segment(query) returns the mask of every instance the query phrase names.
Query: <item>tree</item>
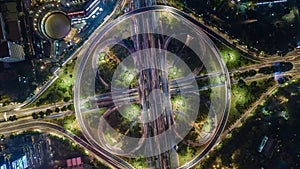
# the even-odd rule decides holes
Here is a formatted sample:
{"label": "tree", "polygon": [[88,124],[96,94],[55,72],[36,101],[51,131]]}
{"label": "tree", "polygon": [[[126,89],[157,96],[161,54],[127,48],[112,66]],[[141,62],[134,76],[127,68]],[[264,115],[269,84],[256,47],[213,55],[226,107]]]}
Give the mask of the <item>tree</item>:
{"label": "tree", "polygon": [[64,105],[61,109],[61,111],[66,111],[67,109],[66,105],[65,107]]}
{"label": "tree", "polygon": [[67,91],[67,89],[63,87],[58,89],[63,93],[66,93]]}
{"label": "tree", "polygon": [[17,119],[16,115],[12,115],[14,116],[9,116],[8,120],[9,119],[11,121],[17,120]]}
{"label": "tree", "polygon": [[188,135],[188,137],[191,141],[196,142],[197,139],[199,135],[198,132],[194,131],[190,131]]}
{"label": "tree", "polygon": [[10,104],[10,101],[6,101],[3,103],[3,107]]}
{"label": "tree", "polygon": [[56,113],[57,111],[57,113],[61,110],[57,107],[55,110]]}
{"label": "tree", "polygon": [[251,82],[252,83],[248,86],[250,86],[250,90],[253,95],[256,96],[258,95],[256,94],[259,94],[260,89],[257,85],[257,81],[255,81]]}
{"label": "tree", "polygon": [[257,74],[256,70],[253,70],[253,69],[249,71],[249,76],[255,76]]}
{"label": "tree", "polygon": [[51,109],[47,109],[45,113],[47,116],[51,114],[53,111]]}
{"label": "tree", "polygon": [[260,68],[258,72],[264,74],[269,74],[274,73],[273,67],[275,67],[273,66],[271,67],[264,67]]}
{"label": "tree", "polygon": [[65,97],[64,100],[64,102],[68,102],[71,98],[69,97]]}
{"label": "tree", "polygon": [[68,110],[74,111],[74,104],[70,104],[69,106],[68,104],[68,108],[67,106]]}
{"label": "tree", "polygon": [[241,88],[245,87],[246,85],[245,81],[241,79],[239,80],[238,81],[238,86]]}
{"label": "tree", "polygon": [[38,117],[39,116],[35,113],[32,113],[32,115],[33,119],[37,119]]}
{"label": "tree", "polygon": [[39,114],[41,118],[43,118],[45,114],[43,111],[40,111]]}

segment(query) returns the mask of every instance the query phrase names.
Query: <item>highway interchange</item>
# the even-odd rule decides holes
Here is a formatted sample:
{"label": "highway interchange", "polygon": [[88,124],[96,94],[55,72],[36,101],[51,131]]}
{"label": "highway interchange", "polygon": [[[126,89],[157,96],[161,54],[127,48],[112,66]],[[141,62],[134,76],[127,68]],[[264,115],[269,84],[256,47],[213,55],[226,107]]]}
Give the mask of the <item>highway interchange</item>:
{"label": "highway interchange", "polygon": [[[99,146],[95,148],[94,145],[92,146],[86,142],[69,132],[65,130],[61,127],[53,124],[40,121],[33,120],[29,120],[25,123],[20,121],[12,122],[4,122],[9,124],[9,126],[1,127],[0,133],[6,133],[17,132],[21,130],[39,128],[45,128],[52,129],[60,135],[64,135],[85,148],[97,156],[105,161],[113,167],[118,168],[134,168],[123,160],[108,152],[104,149]],[[254,59],[259,61],[259,62],[263,61],[263,63],[256,64],[251,66],[243,67],[229,72],[231,73],[253,69],[257,69],[268,66],[281,61],[290,61],[293,65],[293,69],[284,73],[287,75],[296,76],[298,77],[300,70],[300,59],[295,51],[295,54],[284,58],[280,57],[269,59],[264,59],[251,56],[250,59]],[[212,37],[217,39],[228,45],[234,48],[238,47],[236,45],[232,46],[232,43],[228,43],[227,39],[215,32],[211,29],[200,23],[196,23],[207,33]],[[259,103],[273,91],[281,85],[276,85],[262,96],[256,103],[252,105],[250,109],[246,112],[244,114],[241,118],[242,119],[246,117],[257,107]],[[83,55],[85,51],[79,49],[84,49],[91,44],[87,43],[93,40],[94,36],[92,35],[97,35],[101,30],[100,26],[89,38],[86,43],[73,54],[74,57]],[[19,110],[13,111],[13,114],[22,115],[26,114],[31,116],[30,112],[36,111],[37,112],[44,108],[34,108],[27,110],[23,110],[21,106]],[[244,80],[246,81],[253,81],[267,78],[275,76],[273,75],[258,74],[253,77],[249,77]],[[216,134],[221,135],[219,142],[232,130],[240,124],[242,120],[239,120],[222,134],[218,133]],[[195,159],[189,163],[181,168],[188,168],[196,164],[207,152],[204,154],[200,155]],[[48,82],[38,95],[34,96],[37,98],[53,83],[60,74],[56,75],[54,80]],[[45,107],[49,108],[53,108],[53,105],[46,105]],[[244,55],[247,57],[250,54],[245,54],[245,51],[243,50]],[[237,82],[232,79],[231,80],[232,84]],[[143,92],[138,95],[143,96]],[[62,106],[66,103],[61,103]],[[33,103],[30,100],[29,103]],[[240,46],[238,49],[241,50]]]}

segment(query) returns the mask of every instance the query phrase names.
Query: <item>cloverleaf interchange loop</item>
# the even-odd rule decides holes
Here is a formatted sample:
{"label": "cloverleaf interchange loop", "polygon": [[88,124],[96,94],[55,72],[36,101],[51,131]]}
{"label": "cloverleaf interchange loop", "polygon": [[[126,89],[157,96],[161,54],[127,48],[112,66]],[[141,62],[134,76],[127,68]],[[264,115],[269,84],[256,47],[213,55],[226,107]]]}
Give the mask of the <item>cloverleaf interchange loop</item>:
{"label": "cloverleaf interchange loop", "polygon": [[[191,129],[197,127],[199,116],[205,117],[205,123],[210,125],[199,128],[200,138],[193,144],[197,146],[203,146],[203,151],[198,156],[206,152],[216,141],[227,119],[229,104],[229,79],[226,67],[222,60],[218,51],[209,38],[188,18],[179,11],[168,7],[148,7],[122,16],[102,29],[102,33],[97,36],[80,63],[75,90],[75,98],[76,112],[81,128],[92,143],[100,146],[114,154],[129,157],[152,157],[171,152],[176,152],[176,145],[186,140]],[[168,153],[172,156],[177,153]]]}

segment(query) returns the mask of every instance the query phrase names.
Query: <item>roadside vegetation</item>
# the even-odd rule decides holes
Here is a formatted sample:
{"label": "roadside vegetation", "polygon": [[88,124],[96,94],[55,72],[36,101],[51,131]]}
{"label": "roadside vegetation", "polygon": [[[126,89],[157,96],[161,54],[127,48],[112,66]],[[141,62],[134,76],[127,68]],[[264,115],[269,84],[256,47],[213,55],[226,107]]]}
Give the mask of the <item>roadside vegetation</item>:
{"label": "roadside vegetation", "polygon": [[268,89],[276,84],[276,83],[273,78],[270,78],[262,80],[249,82],[247,82],[247,83],[241,79],[239,80],[237,84],[233,84],[231,88],[231,104],[230,111],[227,123],[227,127],[228,127],[233,124],[236,120],[240,118],[242,114],[250,108],[254,102],[258,100],[261,95],[265,93]]}
{"label": "roadside vegetation", "polygon": [[[298,130],[300,126],[300,118],[298,110],[294,108],[299,106],[300,92],[299,90],[300,80],[297,80],[293,80],[282,86],[277,90],[265,101],[261,103],[248,119],[244,123],[242,126],[232,131],[231,134],[220,143],[213,152],[196,167],[197,169],[216,168],[247,168],[250,166],[253,168],[278,168],[279,166],[283,168],[297,168],[299,165],[299,153],[300,147],[298,143],[300,137],[298,134]],[[270,139],[273,140],[271,148],[267,150],[263,150],[263,153],[259,153],[258,149],[264,136],[266,136]]]}
{"label": "roadside vegetation", "polygon": [[229,47],[218,41],[213,39],[213,41],[216,45],[219,50],[224,61],[229,71],[230,70],[237,69],[244,66],[247,66],[258,63],[252,60],[248,59],[240,54],[236,49],[229,48]]}
{"label": "roadside vegetation", "polygon": [[29,107],[55,103],[58,102],[67,102],[73,99],[73,85],[75,77],[74,70],[74,68],[76,61],[72,60],[71,62],[67,64],[59,78],[38,98],[35,102],[30,105],[29,106]]}

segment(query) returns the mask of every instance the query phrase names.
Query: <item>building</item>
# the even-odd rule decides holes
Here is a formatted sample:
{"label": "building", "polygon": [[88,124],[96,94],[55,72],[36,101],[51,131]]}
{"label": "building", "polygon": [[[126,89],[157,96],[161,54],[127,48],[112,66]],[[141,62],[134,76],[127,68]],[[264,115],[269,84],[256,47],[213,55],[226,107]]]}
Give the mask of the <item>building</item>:
{"label": "building", "polygon": [[40,37],[44,39],[56,40],[60,40],[67,36],[71,29],[71,21],[68,16],[68,15],[63,12],[59,5],[47,4],[46,4],[37,10],[33,20],[33,25],[35,30]]}
{"label": "building", "polygon": [[8,3],[4,3],[1,5],[2,15],[2,19],[3,23],[5,23],[7,29],[6,30],[7,32],[6,36],[7,40],[15,42],[17,42],[21,41],[21,33],[20,22],[18,19],[17,3],[13,2],[6,2]]}
{"label": "building", "polygon": [[274,149],[277,143],[277,141],[276,140],[272,138],[269,138],[266,136],[265,135],[261,142],[260,146],[258,148],[258,152],[261,153],[268,158],[271,158],[274,152]]}
{"label": "building", "polygon": [[[0,56],[0,61],[5,62],[11,63],[12,62],[17,62],[25,60],[25,54],[23,46],[20,45],[14,42],[8,40],[7,35],[7,34],[5,31],[5,24],[4,19],[2,13],[0,13],[0,51],[1,49]],[[20,37],[19,33],[16,33],[17,35],[12,36],[9,38],[14,38],[11,40],[18,40]],[[13,25],[7,25],[8,27],[9,28],[17,25],[11,24]],[[10,34],[14,34],[14,33],[10,33]],[[19,32],[18,29],[17,32]],[[14,30],[13,28],[12,30]]]}
{"label": "building", "polygon": [[67,15],[60,11],[52,11],[48,13],[42,18],[40,25],[40,29],[43,35],[48,38],[51,39],[62,39],[66,36],[67,36],[69,32],[71,29],[71,22]]}
{"label": "building", "polygon": [[74,20],[75,19],[87,17],[88,18],[92,16],[97,10],[98,10],[100,9],[96,7],[100,4],[101,0],[92,0],[88,1],[83,7],[82,10],[70,11],[67,15]]}
{"label": "building", "polygon": [[61,161],[58,162],[58,166],[55,166],[55,168],[68,169],[82,169],[84,168],[83,165],[81,157],[77,157],[73,158]]}
{"label": "building", "polygon": [[9,55],[9,51],[6,37],[6,33],[4,27],[5,26],[3,16],[1,12],[0,15],[0,50],[1,50],[0,54],[0,58],[1,58],[5,57]]}
{"label": "building", "polygon": [[52,167],[49,165],[52,159],[51,152],[52,154],[49,144],[49,138],[45,135],[32,135],[26,134],[21,137],[16,137],[12,139],[7,139],[4,141],[0,142],[0,146],[4,147],[2,151],[0,151],[0,165],[1,169],[18,169],[41,168],[47,168]]}

